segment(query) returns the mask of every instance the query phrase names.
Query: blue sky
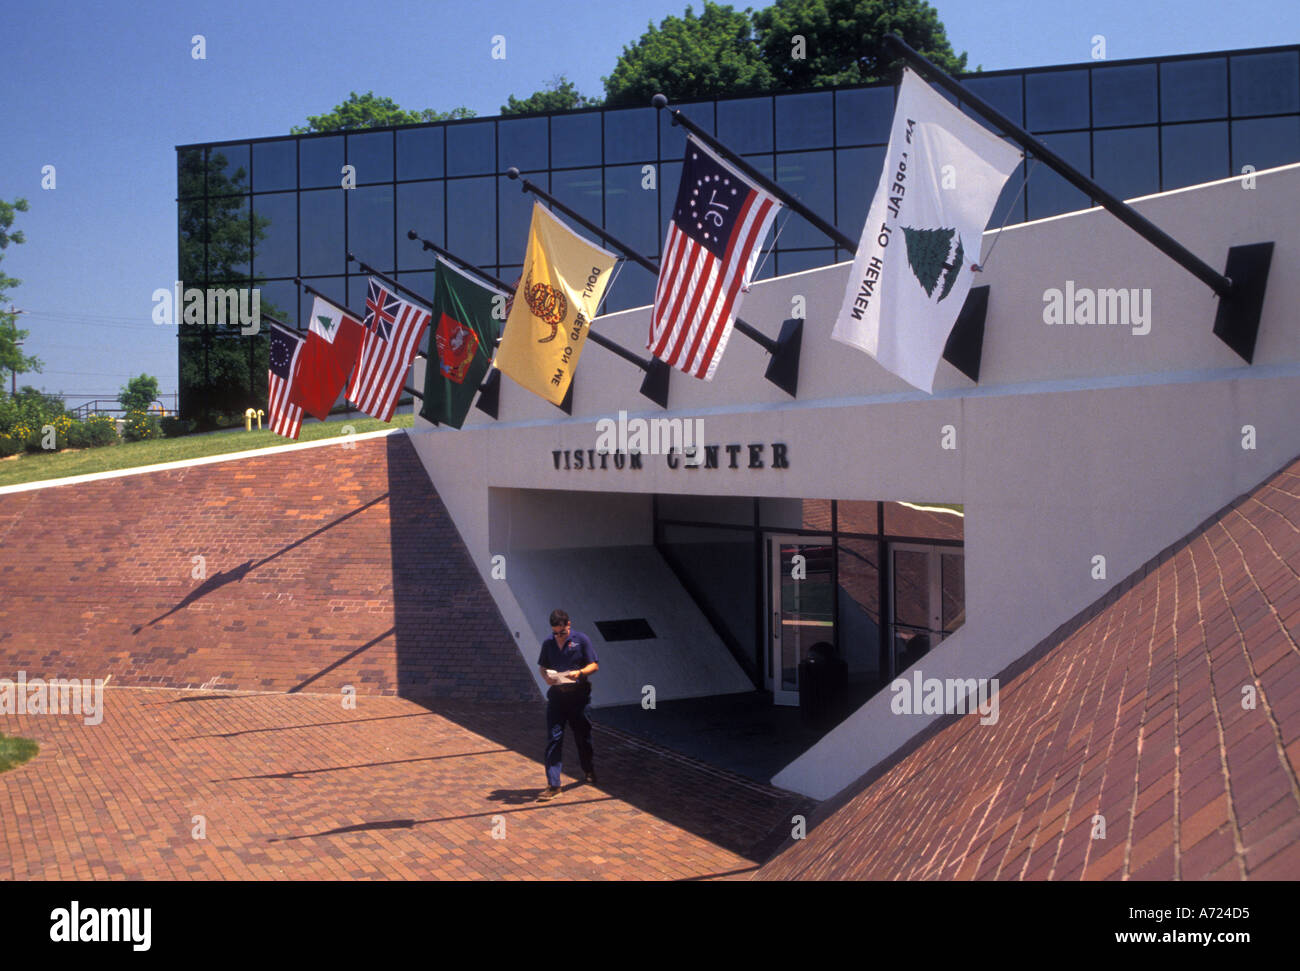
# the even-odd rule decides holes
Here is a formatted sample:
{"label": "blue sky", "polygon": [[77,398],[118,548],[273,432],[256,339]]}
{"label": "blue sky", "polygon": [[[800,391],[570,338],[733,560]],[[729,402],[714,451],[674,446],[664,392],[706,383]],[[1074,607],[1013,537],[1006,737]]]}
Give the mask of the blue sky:
{"label": "blue sky", "polygon": [[[27,197],[32,209],[16,218],[28,241],[4,251],[3,272],[24,282],[8,294],[30,336],[24,350],[42,357],[46,371],[19,379],[48,391],[113,397],[130,376],[143,372],[158,376],[164,393],[177,390],[175,330],[150,323],[153,290],[170,287],[176,276],[175,145],[279,134],[346,99],[350,91],[374,91],[409,109],[469,106],[483,116],[496,114],[509,95],[526,96],[563,72],[585,93],[598,94],[624,45],[635,41],[651,22],[686,9],[680,0],[622,0],[605,6],[574,0],[446,0],[442,2],[210,2],[162,3],[118,2],[15,4],[6,9],[5,136],[0,143],[0,198]],[[955,49],[968,52],[970,66],[992,70],[1088,61],[1094,34],[1105,35],[1109,60],[1295,43],[1300,36],[1300,4],[1285,0],[1230,6],[1218,0],[1185,0],[1175,5],[1147,0],[1041,0],[933,0]],[[491,59],[492,36],[506,36],[506,59]],[[42,166],[55,165],[56,188],[41,188]],[[206,60],[191,57],[191,37],[205,37]]]}

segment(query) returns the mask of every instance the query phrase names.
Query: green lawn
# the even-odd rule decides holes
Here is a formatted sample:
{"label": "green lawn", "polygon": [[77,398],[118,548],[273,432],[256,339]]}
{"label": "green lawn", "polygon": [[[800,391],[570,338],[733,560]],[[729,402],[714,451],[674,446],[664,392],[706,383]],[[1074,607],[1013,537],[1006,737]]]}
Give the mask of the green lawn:
{"label": "green lawn", "polygon": [[0,734],[0,774],[20,765],[34,757],[38,750],[38,745],[33,741],[28,739]]}
{"label": "green lawn", "polygon": [[[287,440],[266,429],[247,432],[240,429],[166,439],[134,442],[94,448],[53,453],[26,453],[0,461],[0,485],[9,485],[186,460],[287,444]],[[309,420],[303,424],[298,442],[307,442],[342,436],[347,425],[357,434],[413,426],[413,415],[396,415],[390,424],[366,417],[322,423]]]}

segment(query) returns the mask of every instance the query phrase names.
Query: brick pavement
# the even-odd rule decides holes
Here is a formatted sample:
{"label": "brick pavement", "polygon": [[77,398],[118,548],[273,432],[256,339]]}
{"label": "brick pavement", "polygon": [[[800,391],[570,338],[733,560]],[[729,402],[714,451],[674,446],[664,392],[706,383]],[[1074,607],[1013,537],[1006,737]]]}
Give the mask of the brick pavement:
{"label": "brick pavement", "polygon": [[[258,694],[108,687],[102,723],[89,727],[74,715],[0,715],[0,732],[36,738],[42,748],[35,760],[0,776],[0,879],[689,879],[745,876],[761,862],[789,830],[791,816],[812,806],[791,793],[765,787],[598,726],[595,735],[600,785],[588,786],[566,777],[564,795],[550,804],[533,801],[545,782],[539,759],[544,735],[543,705],[434,702],[430,708],[398,697],[360,696],[355,710],[344,709],[338,695],[270,693]],[[573,742],[566,739],[569,766],[577,768]],[[200,815],[206,832],[194,838]]]}

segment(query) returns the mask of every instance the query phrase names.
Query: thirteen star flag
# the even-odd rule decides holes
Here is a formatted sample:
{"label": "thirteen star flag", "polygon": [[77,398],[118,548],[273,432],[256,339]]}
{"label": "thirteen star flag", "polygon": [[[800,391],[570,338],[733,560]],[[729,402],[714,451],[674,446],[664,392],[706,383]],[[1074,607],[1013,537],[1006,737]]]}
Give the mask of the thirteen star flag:
{"label": "thirteen star flag", "polygon": [[292,387],[290,401],[321,421],[325,421],[344,388],[360,353],[364,333],[360,322],[345,311],[316,296],[313,303],[308,333],[301,352],[296,376]]}
{"label": "thirteen star flag", "polygon": [[272,323],[268,373],[269,383],[268,404],[270,429],[281,436],[296,440],[299,434],[302,418],[302,409],[290,403],[290,397],[301,350],[305,342],[301,336]]}
{"label": "thirteen star flag", "polygon": [[406,374],[419,348],[422,337],[430,319],[430,312],[397,296],[392,287],[372,277],[369,281],[364,324],[365,329],[360,358],[347,391],[347,398],[368,414],[383,421],[390,421],[403,388]]}
{"label": "thirteen star flag", "polygon": [[687,140],[686,154],[673,215],[669,227],[652,311],[648,349],[665,362],[696,377],[711,380],[727,343],[738,311],[742,288],[747,288],[763,241],[782,204],[692,137]]}
{"label": "thirteen star flag", "polygon": [[982,236],[1002,188],[1022,158],[1021,152],[965,115],[910,70],[904,70],[883,172],[866,220],[832,338],[864,350],[886,368],[919,389],[931,392],[938,362],[972,284],[971,265],[979,260]]}
{"label": "thirteen star flag", "polygon": [[425,391],[420,415],[426,419],[460,429],[489,368],[501,327],[507,294],[473,279],[439,258],[433,302],[433,340],[425,371]]}
{"label": "thirteen star flag", "polygon": [[557,405],[563,403],[583,348],[591,320],[595,315],[618,257],[579,236],[538,202],[534,207],[523,270],[494,364],[521,386]]}

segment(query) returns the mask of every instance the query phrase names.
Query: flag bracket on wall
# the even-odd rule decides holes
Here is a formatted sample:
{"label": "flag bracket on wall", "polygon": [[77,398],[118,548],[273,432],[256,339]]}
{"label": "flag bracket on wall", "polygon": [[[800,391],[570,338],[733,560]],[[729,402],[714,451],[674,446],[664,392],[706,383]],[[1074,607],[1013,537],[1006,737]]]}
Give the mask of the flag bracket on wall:
{"label": "flag bracket on wall", "polygon": [[986,285],[971,288],[946,342],[942,357],[974,382],[978,384],[982,357],[982,347],[990,286]]}
{"label": "flag bracket on wall", "polygon": [[783,322],[780,334],[773,346],[771,359],[765,372],[765,378],[793,397],[797,397],[798,376],[804,320],[800,319],[788,319]]}
{"label": "flag bracket on wall", "polygon": [[1249,364],[1253,362],[1253,358],[1274,245],[1272,241],[1230,247],[1224,274],[1232,281],[1232,292],[1228,295],[1220,298],[1213,330],[1214,334]]}
{"label": "flag bracket on wall", "polygon": [[488,415],[495,420],[498,418],[501,380],[501,372],[493,367],[481,385],[475,407]]}

